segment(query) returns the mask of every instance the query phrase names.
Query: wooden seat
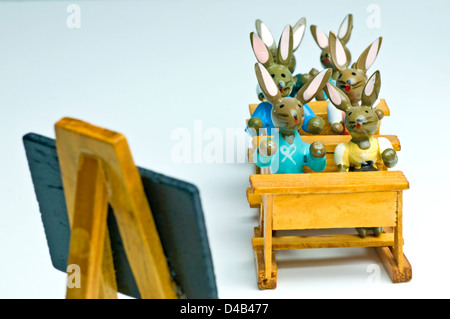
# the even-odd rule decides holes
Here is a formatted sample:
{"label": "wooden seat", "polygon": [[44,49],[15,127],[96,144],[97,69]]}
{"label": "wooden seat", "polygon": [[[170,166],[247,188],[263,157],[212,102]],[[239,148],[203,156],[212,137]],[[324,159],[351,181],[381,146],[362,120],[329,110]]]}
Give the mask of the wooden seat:
{"label": "wooden seat", "polygon": [[[334,151],[336,147],[339,143],[344,143],[350,141],[351,137],[348,135],[309,135],[305,136],[302,136],[302,140],[307,143],[311,143],[315,141],[321,142],[325,145],[327,152],[326,158],[327,166],[323,172],[338,172],[338,167],[334,163]],[[264,139],[268,138],[268,136],[254,136],[252,142],[252,146],[248,150],[248,163],[254,163],[253,159],[253,155],[257,147],[261,142]],[[393,135],[380,135],[374,137],[384,137],[388,139],[391,143],[395,151],[401,151],[401,145],[399,140],[397,136]],[[306,165],[303,171],[307,173],[312,172]],[[381,162],[377,162],[380,169],[385,169]],[[260,169],[256,167],[256,173],[260,173]]]}

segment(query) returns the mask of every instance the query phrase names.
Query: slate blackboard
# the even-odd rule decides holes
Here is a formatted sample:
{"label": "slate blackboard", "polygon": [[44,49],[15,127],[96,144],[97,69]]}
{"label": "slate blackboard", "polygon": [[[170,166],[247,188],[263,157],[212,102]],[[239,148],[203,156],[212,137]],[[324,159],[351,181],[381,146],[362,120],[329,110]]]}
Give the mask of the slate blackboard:
{"label": "slate blackboard", "polygon": [[[191,299],[213,299],[218,298],[212,259],[205,224],[199,192],[194,185],[138,167],[143,184],[169,266],[173,279],[179,286],[183,297]],[[48,244],[53,266],[57,269],[66,272],[70,240],[70,229],[58,159],[54,140],[34,133],[29,133],[23,137],[23,141]],[[118,288],[119,292],[136,298],[140,297],[137,287],[128,262],[113,212],[110,206],[107,220],[110,237]]]}

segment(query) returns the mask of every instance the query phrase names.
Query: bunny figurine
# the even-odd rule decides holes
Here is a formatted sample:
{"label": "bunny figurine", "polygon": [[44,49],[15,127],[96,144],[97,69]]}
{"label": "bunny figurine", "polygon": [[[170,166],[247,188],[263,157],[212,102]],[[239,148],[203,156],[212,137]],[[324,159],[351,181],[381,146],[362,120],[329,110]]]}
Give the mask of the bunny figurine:
{"label": "bunny figurine", "polygon": [[[367,80],[366,72],[374,63],[378,54],[382,41],[382,37],[378,38],[367,47],[358,58],[357,62],[350,67],[347,66],[349,62],[347,56],[346,51],[343,45],[333,32],[330,32],[329,39],[329,45],[331,57],[334,64],[338,70],[339,74],[336,80],[336,86],[344,91],[344,92],[348,97],[351,105],[356,106],[360,104],[363,87]],[[328,103],[327,108],[328,116],[328,120],[334,133],[339,134],[345,133],[345,129],[342,124],[343,120],[343,114],[334,107],[332,103]]]}
{"label": "bunny figurine", "polygon": [[314,98],[316,94],[322,90],[331,75],[331,69],[324,70],[304,85],[298,92],[296,97],[283,97],[268,70],[258,62],[255,66],[255,70],[258,81],[266,98],[272,105],[271,117],[274,124],[277,129],[273,130],[272,134],[274,138],[268,138],[262,141],[254,154],[254,158],[255,164],[262,168],[267,167],[271,168],[272,173],[283,174],[302,173],[305,165],[309,167],[314,171],[319,172],[324,170],[326,166],[326,151],[325,146],[320,142],[314,142],[310,144],[303,142],[298,132],[299,127],[304,119],[304,105]]}
{"label": "bunny figurine", "polygon": [[[332,79],[335,81],[339,74],[339,72],[333,62],[330,52],[329,44],[329,40],[326,34],[319,28],[315,25],[311,25],[310,29],[314,39],[317,44],[321,50],[320,61],[324,68],[331,68],[333,71]],[[346,54],[348,63],[350,63],[351,59],[351,55],[349,50],[345,46],[348,42],[350,38],[353,27],[353,18],[352,14],[348,14],[344,19],[341,24],[338,30],[338,36],[342,43]]]}
{"label": "bunny figurine", "polygon": [[[348,143],[339,143],[335,150],[334,157],[335,163],[341,172],[352,171],[374,171],[379,170],[376,163],[380,159],[386,167],[391,168],[397,164],[398,160],[396,152],[388,139],[381,137],[376,138],[373,136],[377,129],[379,120],[383,117],[383,113],[378,112],[373,107],[378,97],[381,83],[379,71],[376,71],[365,84],[362,90],[361,101],[361,105],[353,106],[348,96],[341,90],[332,84],[328,82],[324,89],[330,100],[336,107],[345,112],[345,125],[352,138]],[[361,237],[365,237],[368,230],[367,228],[357,228],[358,233]],[[375,235],[379,234],[383,231],[383,227],[377,227],[372,229]]]}
{"label": "bunny figurine", "polygon": [[[293,34],[292,27],[289,25],[284,28],[278,47],[277,60],[276,63],[270,50],[262,40],[253,31],[250,35],[251,42],[253,51],[259,63],[263,65],[270,74],[282,97],[287,97],[291,93],[293,82],[292,74],[288,68],[293,52]],[[249,121],[246,130],[252,136],[260,134],[261,130],[271,129],[275,127],[271,117],[272,106],[269,102],[265,101],[258,105]],[[313,134],[318,134],[323,130],[324,124],[324,120],[316,115],[306,103],[304,109],[305,120],[303,122],[302,129],[306,132]]]}
{"label": "bunny figurine", "polygon": [[[276,58],[278,52],[276,43],[272,33],[265,23],[262,20],[258,19],[255,22],[256,31],[260,39],[264,42],[271,52],[273,57]],[[302,17],[303,18],[299,19],[292,29],[293,33],[293,53],[297,50],[301,43],[303,38],[306,27],[306,18]],[[289,62],[288,67],[291,73],[295,73],[294,72],[296,65],[296,60],[295,55],[292,55],[290,63]]]}

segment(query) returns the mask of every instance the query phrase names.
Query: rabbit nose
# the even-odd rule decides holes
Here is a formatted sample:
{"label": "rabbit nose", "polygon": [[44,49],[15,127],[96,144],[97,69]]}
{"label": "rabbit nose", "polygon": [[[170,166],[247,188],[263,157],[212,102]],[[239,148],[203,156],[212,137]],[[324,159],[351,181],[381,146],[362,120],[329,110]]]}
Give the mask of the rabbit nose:
{"label": "rabbit nose", "polygon": [[363,116],[360,116],[355,120],[359,123],[364,123],[368,120]]}
{"label": "rabbit nose", "polygon": [[297,123],[298,121],[297,112],[296,111],[292,111],[291,114],[294,119],[294,122]]}
{"label": "rabbit nose", "polygon": [[286,86],[285,82],[281,81],[279,81],[279,86],[280,88],[284,88]]}
{"label": "rabbit nose", "polygon": [[348,79],[347,82],[350,86],[351,83],[350,79],[349,81]]}

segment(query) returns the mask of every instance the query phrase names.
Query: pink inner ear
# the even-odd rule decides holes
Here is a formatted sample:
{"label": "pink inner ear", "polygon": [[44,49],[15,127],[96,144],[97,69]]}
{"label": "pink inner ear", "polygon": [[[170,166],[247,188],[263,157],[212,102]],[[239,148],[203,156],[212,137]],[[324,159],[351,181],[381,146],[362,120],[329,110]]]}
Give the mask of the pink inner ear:
{"label": "pink inner ear", "polygon": [[304,33],[305,29],[305,25],[301,25],[294,33],[293,38],[293,48],[296,49],[299,45],[302,40]]}
{"label": "pink inner ear", "polygon": [[372,76],[366,85],[365,88],[364,93],[366,96],[370,96],[373,93],[375,81],[376,80],[376,76]]}
{"label": "pink inner ear", "polygon": [[338,93],[331,84],[327,83],[326,85],[327,85],[328,92],[330,96],[329,97],[332,102],[336,105],[340,105],[342,102],[340,95]]}
{"label": "pink inner ear", "polygon": [[347,64],[347,59],[346,55],[345,50],[340,40],[337,37],[336,42],[336,63],[340,66],[345,67]]}
{"label": "pink inner ear", "polygon": [[341,25],[338,31],[338,37],[341,38],[345,36],[347,32],[348,28],[348,19],[349,19],[348,15],[347,15],[341,24]]}
{"label": "pink inner ear", "polygon": [[255,55],[257,59],[260,63],[264,64],[268,61],[269,57],[269,53],[263,41],[255,34],[253,34],[253,50]]}
{"label": "pink inner ear", "polygon": [[377,56],[379,47],[379,38],[372,43],[367,56],[365,66],[367,71],[373,64]]}
{"label": "pink inner ear", "polygon": [[283,31],[280,43],[280,51],[282,59],[285,60],[288,58],[289,52],[289,42],[290,30],[288,25]]}
{"label": "pink inner ear", "polygon": [[274,81],[269,73],[265,67],[260,64],[258,64],[258,66],[261,72],[263,82],[266,89],[270,96],[275,97],[278,93],[278,89]]}
{"label": "pink inner ear", "polygon": [[269,47],[270,47],[273,45],[274,41],[272,34],[268,28],[264,23],[261,23],[261,36],[264,43]]}
{"label": "pink inner ear", "polygon": [[327,35],[324,34],[322,30],[317,27],[316,28],[316,36],[319,47],[323,49],[327,47],[328,47],[328,39]]}
{"label": "pink inner ear", "polygon": [[307,88],[303,94],[303,97],[305,101],[307,101],[313,98],[314,94],[315,96],[317,92],[319,87],[322,82],[323,78],[326,73],[326,70],[323,70],[313,79],[311,83]]}

